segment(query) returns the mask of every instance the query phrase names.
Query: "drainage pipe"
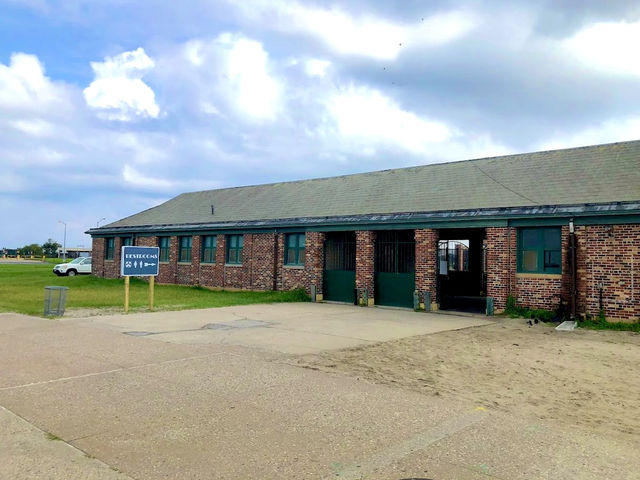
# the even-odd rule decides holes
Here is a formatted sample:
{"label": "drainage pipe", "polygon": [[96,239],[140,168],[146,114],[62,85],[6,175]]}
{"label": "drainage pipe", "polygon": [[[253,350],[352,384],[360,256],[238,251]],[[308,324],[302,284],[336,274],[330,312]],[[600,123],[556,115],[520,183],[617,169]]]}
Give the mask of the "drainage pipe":
{"label": "drainage pipe", "polygon": [[571,305],[571,319],[575,319],[577,311],[577,248],[575,230],[573,218],[569,221],[569,258],[571,273],[571,283],[570,287]]}

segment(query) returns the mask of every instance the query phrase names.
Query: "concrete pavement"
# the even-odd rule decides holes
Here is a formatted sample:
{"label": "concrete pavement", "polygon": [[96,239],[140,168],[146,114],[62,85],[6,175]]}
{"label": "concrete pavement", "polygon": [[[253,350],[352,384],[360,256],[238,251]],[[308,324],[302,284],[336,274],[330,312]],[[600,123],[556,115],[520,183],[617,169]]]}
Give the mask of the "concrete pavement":
{"label": "concrete pavement", "polygon": [[[57,321],[0,313],[0,404],[32,425],[0,430],[0,479],[73,478],[77,468],[86,469],[86,479],[119,473],[138,479],[330,479],[378,479],[429,478],[436,479],[635,478],[636,451],[626,442],[602,444],[589,432],[571,431],[530,418],[516,418],[502,411],[489,410],[459,398],[428,395],[290,365],[284,336],[274,340],[266,326],[199,331],[202,322],[273,321],[303,351],[316,351],[313,341],[330,343],[328,339],[365,343],[397,330],[429,318],[412,312],[310,304],[306,322],[304,305],[292,305],[273,310],[260,306],[232,308],[227,312],[183,312],[176,317],[168,313],[135,316]],[[122,334],[131,329],[165,331],[197,326],[196,337],[181,337],[179,332],[142,336]],[[363,311],[379,324],[379,335],[351,330]],[[111,467],[107,470],[78,461],[79,450]],[[327,306],[327,328],[312,324],[311,318]],[[265,334],[268,340],[231,336],[253,328]],[[62,439],[41,445],[43,431]],[[25,429],[33,447],[23,449]],[[446,316],[441,321],[467,322]],[[394,324],[395,328],[382,329],[383,322]],[[44,470],[56,458],[56,468]],[[231,335],[222,342],[219,332]],[[201,341],[213,332],[212,341]],[[291,327],[299,317],[298,330]],[[58,449],[49,454],[50,444]]]}
{"label": "concrete pavement", "polygon": [[236,345],[291,354],[315,353],[326,350],[344,348],[407,337],[488,324],[491,319],[480,316],[462,316],[412,312],[404,309],[366,308],[335,304],[294,303],[281,304],[255,305],[172,312],[160,312],[92,317],[80,320],[76,319],[65,321],[74,323],[89,324],[131,334],[150,336],[159,341],[183,344],[202,344]]}

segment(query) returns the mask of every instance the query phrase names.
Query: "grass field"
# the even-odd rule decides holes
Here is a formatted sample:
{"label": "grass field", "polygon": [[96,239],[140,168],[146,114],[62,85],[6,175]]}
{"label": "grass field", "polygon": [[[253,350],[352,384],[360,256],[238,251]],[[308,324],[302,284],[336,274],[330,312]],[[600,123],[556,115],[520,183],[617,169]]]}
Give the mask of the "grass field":
{"label": "grass field", "polygon": [[[64,286],[69,287],[67,294],[67,309],[79,308],[92,309],[123,309],[124,299],[124,279],[107,279],[86,275],[71,277],[58,277],[53,274],[51,264],[44,263],[30,265],[0,264],[0,311],[39,315],[43,314],[44,286]],[[155,285],[155,305],[157,310],[177,310],[263,303],[306,301],[308,297],[301,291],[280,292],[212,291],[205,288],[174,285]],[[148,306],[148,283],[132,277],[130,292],[130,306],[132,311],[145,310]]]}

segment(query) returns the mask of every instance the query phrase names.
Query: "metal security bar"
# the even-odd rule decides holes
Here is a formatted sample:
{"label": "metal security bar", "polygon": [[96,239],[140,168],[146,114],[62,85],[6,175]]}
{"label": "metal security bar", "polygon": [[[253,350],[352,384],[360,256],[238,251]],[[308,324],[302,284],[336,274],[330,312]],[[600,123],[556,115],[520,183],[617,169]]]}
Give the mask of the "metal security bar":
{"label": "metal security bar", "polygon": [[376,242],[375,266],[376,272],[393,273],[413,273],[415,270],[415,244],[413,231],[384,231],[379,233]]}
{"label": "metal security bar", "polygon": [[351,270],[355,271],[356,259],[356,244],[354,232],[339,232],[327,236],[325,247],[325,270]]}

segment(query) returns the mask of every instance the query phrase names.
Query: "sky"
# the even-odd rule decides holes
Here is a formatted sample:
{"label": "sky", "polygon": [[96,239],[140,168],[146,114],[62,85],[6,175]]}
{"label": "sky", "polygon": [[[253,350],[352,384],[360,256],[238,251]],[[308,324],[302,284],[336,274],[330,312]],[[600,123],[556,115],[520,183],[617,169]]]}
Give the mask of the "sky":
{"label": "sky", "polygon": [[53,239],[63,243],[66,222],[66,246],[90,246],[89,228],[104,225],[163,202],[183,192],[329,176],[498,155],[640,139],[640,2],[615,0],[479,1],[356,0],[345,2],[290,0],[193,0],[183,2],[139,0],[0,0],[0,247],[12,248]]}

